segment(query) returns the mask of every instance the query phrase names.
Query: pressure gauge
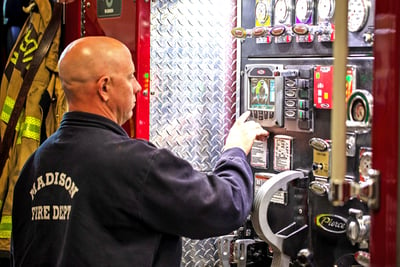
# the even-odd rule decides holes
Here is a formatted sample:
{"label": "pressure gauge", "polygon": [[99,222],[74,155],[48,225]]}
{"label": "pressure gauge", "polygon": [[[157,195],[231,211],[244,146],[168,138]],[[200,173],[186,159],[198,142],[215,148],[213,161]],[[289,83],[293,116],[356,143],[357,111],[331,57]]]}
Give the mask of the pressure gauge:
{"label": "pressure gauge", "polygon": [[354,101],[351,112],[351,117],[352,117],[354,121],[361,122],[365,121],[366,115],[367,113],[365,103],[360,99],[356,99],[358,100]]}
{"label": "pressure gauge", "polygon": [[310,22],[311,14],[312,16],[313,6],[313,0],[297,0],[295,8],[297,22],[298,21],[302,23],[306,23]]}
{"label": "pressure gauge", "polygon": [[259,1],[258,1],[255,8],[256,18],[259,24],[262,25],[264,24],[270,19],[271,9],[270,5],[267,5],[267,3],[265,1],[261,0]]}
{"label": "pressure gauge", "polygon": [[275,19],[275,24],[277,24],[276,22],[283,23],[285,23],[289,15],[290,11],[289,8],[291,8],[287,5],[286,0],[276,0],[274,10]]}
{"label": "pressure gauge", "polygon": [[356,32],[362,29],[364,26],[367,20],[369,13],[369,5],[366,0],[349,0],[348,5],[348,30],[351,32]]}
{"label": "pressure gauge", "polygon": [[372,153],[371,149],[361,148],[360,155],[359,169],[360,179],[366,181],[369,177],[368,171],[372,168]]}
{"label": "pressure gauge", "polygon": [[318,16],[320,20],[325,20],[327,21],[332,19],[334,14],[335,8],[335,0],[319,0],[318,3]]}
{"label": "pressure gauge", "polygon": [[347,107],[347,117],[349,122],[348,126],[354,125],[355,126],[369,127],[371,122],[372,118],[373,98],[371,93],[365,90],[360,89],[353,91],[348,100]]}

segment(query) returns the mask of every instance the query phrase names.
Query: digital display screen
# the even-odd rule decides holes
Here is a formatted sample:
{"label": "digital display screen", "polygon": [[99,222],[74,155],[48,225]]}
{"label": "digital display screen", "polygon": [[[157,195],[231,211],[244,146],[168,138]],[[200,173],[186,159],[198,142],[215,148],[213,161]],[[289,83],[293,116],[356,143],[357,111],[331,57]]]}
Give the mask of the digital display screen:
{"label": "digital display screen", "polygon": [[250,85],[248,95],[248,106],[250,110],[273,111],[275,110],[275,79],[272,77],[251,77],[249,79]]}

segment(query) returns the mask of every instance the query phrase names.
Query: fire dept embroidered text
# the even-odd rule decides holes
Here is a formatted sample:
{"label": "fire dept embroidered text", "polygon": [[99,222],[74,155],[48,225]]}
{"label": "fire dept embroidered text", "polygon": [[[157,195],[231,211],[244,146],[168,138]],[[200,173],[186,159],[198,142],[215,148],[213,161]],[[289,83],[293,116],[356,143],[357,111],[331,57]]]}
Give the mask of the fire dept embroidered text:
{"label": "fire dept embroidered text", "polygon": [[69,220],[69,217],[71,209],[71,205],[44,205],[42,206],[38,206],[32,207],[32,216],[31,221],[38,220]]}

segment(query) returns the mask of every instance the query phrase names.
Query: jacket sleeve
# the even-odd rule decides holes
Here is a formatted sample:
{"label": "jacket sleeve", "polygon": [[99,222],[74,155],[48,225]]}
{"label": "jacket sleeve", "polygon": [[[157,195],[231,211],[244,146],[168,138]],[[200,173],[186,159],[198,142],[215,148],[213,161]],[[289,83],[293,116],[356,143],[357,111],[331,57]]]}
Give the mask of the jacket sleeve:
{"label": "jacket sleeve", "polygon": [[141,201],[143,209],[139,212],[143,220],[157,230],[165,233],[174,234],[191,238],[198,239],[222,235],[229,233],[241,226],[250,212],[253,196],[253,176],[244,152],[238,148],[225,150],[212,172],[206,173],[195,171],[188,162],[177,157],[167,150],[161,149],[155,151],[151,159],[141,195]]}

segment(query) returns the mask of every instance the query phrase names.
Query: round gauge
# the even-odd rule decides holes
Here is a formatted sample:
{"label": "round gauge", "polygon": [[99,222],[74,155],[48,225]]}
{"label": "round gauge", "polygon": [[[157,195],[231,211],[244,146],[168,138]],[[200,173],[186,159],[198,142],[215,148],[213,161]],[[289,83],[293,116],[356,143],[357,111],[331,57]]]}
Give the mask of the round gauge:
{"label": "round gauge", "polygon": [[297,19],[302,23],[307,23],[312,13],[312,0],[297,0],[295,8],[296,16]]}
{"label": "round gauge", "polygon": [[354,121],[363,122],[365,121],[367,112],[366,109],[365,103],[360,99],[358,99],[354,101],[351,112],[352,117]]}
{"label": "round gauge", "polygon": [[348,31],[352,32],[356,32],[362,29],[364,26],[367,20],[369,11],[369,7],[365,0],[349,0],[348,5]]}
{"label": "round gauge", "polygon": [[333,18],[335,7],[335,1],[333,0],[319,0],[318,3],[318,15],[321,20],[329,20],[332,18]]}
{"label": "round gauge", "polygon": [[359,170],[360,175],[365,179],[369,178],[368,170],[372,168],[372,152],[370,151],[365,151],[367,152],[363,152],[360,157]]}
{"label": "round gauge", "polygon": [[356,123],[353,125],[357,125],[361,127],[366,127],[370,125],[372,119],[373,103],[373,98],[371,93],[366,90],[358,89],[354,91],[349,97],[347,103],[347,115],[348,123]]}
{"label": "round gauge", "polygon": [[277,0],[275,3],[274,11],[275,17],[275,22],[284,23],[286,22],[288,15],[289,17],[289,12],[288,8],[289,8],[286,3],[286,0]]}
{"label": "round gauge", "polygon": [[256,16],[257,21],[261,24],[265,24],[269,18],[270,12],[270,11],[267,5],[261,0],[256,4],[255,10]]}

